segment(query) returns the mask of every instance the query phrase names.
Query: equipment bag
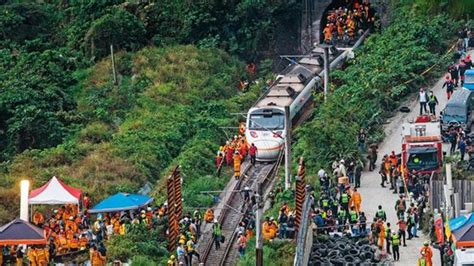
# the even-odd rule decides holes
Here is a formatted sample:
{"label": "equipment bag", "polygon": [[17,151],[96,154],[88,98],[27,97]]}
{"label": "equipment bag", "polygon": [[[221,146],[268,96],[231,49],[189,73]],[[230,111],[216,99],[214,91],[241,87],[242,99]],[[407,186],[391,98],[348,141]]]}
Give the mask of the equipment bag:
{"label": "equipment bag", "polygon": [[220,242],[223,243],[225,242],[225,237],[222,235],[221,234]]}

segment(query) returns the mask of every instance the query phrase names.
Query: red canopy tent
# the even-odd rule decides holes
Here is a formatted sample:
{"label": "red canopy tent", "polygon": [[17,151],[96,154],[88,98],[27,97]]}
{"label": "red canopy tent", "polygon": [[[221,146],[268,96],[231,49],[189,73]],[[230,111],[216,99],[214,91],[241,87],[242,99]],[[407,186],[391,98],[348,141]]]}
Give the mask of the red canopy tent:
{"label": "red canopy tent", "polygon": [[79,189],[74,188],[67,185],[56,177],[54,175],[46,184],[37,189],[31,191],[29,195],[29,204],[46,204],[51,205],[74,204],[79,204],[82,191]]}
{"label": "red canopy tent", "polygon": [[0,227],[0,245],[46,245],[47,243],[45,232],[44,230],[35,226],[30,223],[17,218],[4,226]]}

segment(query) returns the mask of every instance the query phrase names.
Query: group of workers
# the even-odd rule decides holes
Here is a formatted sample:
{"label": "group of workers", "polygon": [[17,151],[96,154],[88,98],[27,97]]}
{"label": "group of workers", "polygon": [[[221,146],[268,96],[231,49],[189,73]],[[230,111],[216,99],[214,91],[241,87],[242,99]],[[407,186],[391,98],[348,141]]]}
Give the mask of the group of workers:
{"label": "group of workers", "polygon": [[465,74],[466,70],[472,69],[473,65],[472,59],[470,54],[467,54],[461,58],[458,64],[454,63],[448,66],[448,73],[445,78],[445,81],[442,88],[446,88],[447,95],[449,99],[454,89],[459,86],[463,86],[465,79]]}
{"label": "group of workers", "polygon": [[330,10],[327,15],[327,23],[323,30],[324,42],[328,44],[345,44],[347,45],[354,41],[357,34],[361,35],[364,30],[372,26],[375,20],[375,14],[371,8],[369,1],[365,0],[363,2],[358,0],[353,0],[338,8]]}
{"label": "group of workers", "polygon": [[49,250],[46,246],[37,245],[33,245],[29,246],[26,252],[27,261],[24,260],[25,255],[25,251],[22,247],[16,246],[0,246],[1,251],[0,258],[0,265],[6,265],[10,264],[11,265],[15,264],[19,266],[26,264],[33,266],[44,266],[48,265],[50,255]]}
{"label": "group of workers", "polygon": [[279,210],[278,220],[275,221],[274,217],[266,217],[264,222],[262,226],[262,234],[264,240],[270,241],[276,238],[283,239],[293,239],[295,236],[295,215],[294,211],[292,211],[287,202],[283,202],[283,203]]}
{"label": "group of workers", "polygon": [[219,151],[217,153],[215,162],[216,168],[220,169],[222,165],[233,166],[234,170],[234,178],[239,179],[241,175],[241,165],[248,155],[253,166],[256,162],[257,147],[253,143],[249,144],[245,137],[245,122],[241,122],[239,125],[238,135],[236,135],[230,140],[226,141],[225,145],[219,147]]}
{"label": "group of workers", "polygon": [[238,135],[236,135],[230,140],[226,141],[225,145],[219,147],[219,151],[217,152],[215,164],[218,169],[223,165],[230,166],[234,166],[234,175],[235,179],[239,179],[241,174],[240,171],[241,166],[247,155],[250,156],[250,162],[255,165],[257,153],[257,147],[253,143],[249,145],[245,137],[245,122],[240,122],[239,127]]}
{"label": "group of workers", "polygon": [[82,208],[77,205],[71,204],[65,205],[51,211],[47,214],[36,209],[32,217],[32,223],[45,230],[45,234],[48,244],[44,246],[33,245],[27,247],[27,250],[13,246],[6,246],[2,247],[2,253],[0,260],[5,263],[15,263],[22,266],[24,257],[26,257],[29,265],[47,265],[50,261],[54,261],[63,255],[76,253],[89,250],[89,258],[92,266],[106,265],[107,260],[104,240],[106,240],[112,235],[124,235],[132,227],[140,224],[149,229],[158,225],[159,221],[164,221],[167,207],[165,203],[154,209],[150,207],[133,211],[98,214],[94,220],[88,212],[90,201],[88,194],[85,193],[81,202]]}
{"label": "group of workers", "polygon": [[[193,258],[197,258],[197,263],[201,263],[201,257],[197,250],[197,242],[201,233],[201,228],[203,220],[203,217],[200,210],[196,209],[192,214],[187,214],[183,216],[179,223],[180,225],[180,234],[176,250],[176,255],[172,254],[167,262],[168,266],[181,265],[193,265]],[[208,223],[214,223],[214,214],[212,209],[208,209],[204,215],[204,221]]]}
{"label": "group of workers", "polygon": [[[323,168],[318,172],[321,194],[319,201],[313,212],[313,219],[318,233],[327,234],[337,234],[348,233],[354,236],[369,236],[372,244],[378,247],[378,252],[382,257],[386,254],[391,254],[395,262],[400,259],[399,246],[406,246],[407,234],[408,240],[418,237],[417,232],[425,206],[428,177],[419,175],[416,171],[408,172],[405,168],[402,172],[399,156],[392,151],[390,155],[384,155],[381,163],[379,172],[382,178],[381,187],[388,187],[395,193],[399,195],[399,199],[395,202],[394,208],[397,215],[397,224],[391,225],[387,220],[387,215],[380,205],[369,228],[367,218],[362,206],[362,198],[357,189],[360,185],[360,173],[364,165],[358,166],[355,162],[335,161],[332,166],[333,172],[331,177]],[[423,246],[420,256],[427,265],[431,265],[432,250],[429,246]],[[371,165],[369,170],[376,169],[375,163],[377,159],[377,146],[371,146],[368,150]],[[359,148],[365,149],[365,132],[361,130],[358,138]],[[359,175],[354,183],[355,178],[349,176]],[[408,201],[405,195],[409,195]]]}

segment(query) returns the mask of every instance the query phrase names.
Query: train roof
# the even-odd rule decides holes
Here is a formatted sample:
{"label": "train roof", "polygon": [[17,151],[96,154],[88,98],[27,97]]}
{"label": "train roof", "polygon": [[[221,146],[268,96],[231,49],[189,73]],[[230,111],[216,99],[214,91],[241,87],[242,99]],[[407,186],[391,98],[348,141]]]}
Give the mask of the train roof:
{"label": "train roof", "polygon": [[256,107],[278,106],[282,107],[290,105],[293,101],[298,95],[305,87],[307,83],[311,80],[313,76],[312,72],[301,65],[296,64],[289,68],[287,73],[279,78],[272,86],[267,93],[256,105]]}
{"label": "train roof", "polygon": [[[266,107],[277,106],[282,107],[290,105],[293,101],[303,90],[310,81],[314,77],[322,71],[323,67],[323,59],[322,54],[318,51],[314,51],[310,56],[300,58],[298,63],[289,65],[280,75],[280,79],[279,77],[268,91],[257,103],[254,107]],[[332,61],[341,53],[335,48],[330,50],[330,56],[329,60]]]}

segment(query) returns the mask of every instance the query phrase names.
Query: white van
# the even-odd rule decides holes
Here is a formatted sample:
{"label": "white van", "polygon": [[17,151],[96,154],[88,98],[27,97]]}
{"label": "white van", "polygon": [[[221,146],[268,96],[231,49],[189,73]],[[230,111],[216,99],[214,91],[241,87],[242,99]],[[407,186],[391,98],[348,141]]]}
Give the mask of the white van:
{"label": "white van", "polygon": [[474,266],[474,248],[464,249],[457,249],[455,252],[454,265],[457,266]]}

